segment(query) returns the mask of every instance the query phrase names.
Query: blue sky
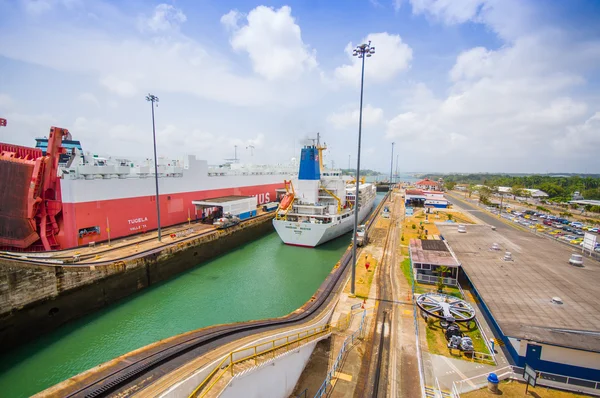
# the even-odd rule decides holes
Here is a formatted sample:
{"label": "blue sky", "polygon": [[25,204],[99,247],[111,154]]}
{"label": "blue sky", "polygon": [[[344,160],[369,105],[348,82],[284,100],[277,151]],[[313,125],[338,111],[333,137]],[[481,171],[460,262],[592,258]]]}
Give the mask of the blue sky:
{"label": "blue sky", "polygon": [[[8,127],[0,129],[0,141],[32,146],[34,137],[45,135],[52,124],[69,129],[88,151],[111,156],[152,157],[150,110],[143,97],[149,92],[161,97],[157,117],[158,155],[172,158],[192,153],[214,165],[233,155],[234,144],[244,162],[263,163],[286,162],[297,153],[303,140],[320,132],[330,147],[326,160],[341,168],[355,162],[360,74],[358,62],[348,54],[351,47],[371,38],[378,53],[366,63],[362,167],[389,170],[390,142],[396,142],[400,171],[600,172],[600,73],[600,3],[596,1],[447,0],[249,1],[202,1],[0,0],[0,116],[8,119]],[[254,145],[254,157],[246,148]]]}

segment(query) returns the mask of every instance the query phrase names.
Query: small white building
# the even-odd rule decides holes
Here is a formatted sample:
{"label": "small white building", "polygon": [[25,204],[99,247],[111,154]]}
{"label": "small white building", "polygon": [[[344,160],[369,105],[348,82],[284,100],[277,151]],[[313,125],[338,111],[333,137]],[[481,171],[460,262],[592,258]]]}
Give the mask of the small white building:
{"label": "small white building", "polygon": [[546,198],[550,196],[545,192],[541,190],[537,189],[524,189],[522,190],[528,192],[531,197],[534,198]]}

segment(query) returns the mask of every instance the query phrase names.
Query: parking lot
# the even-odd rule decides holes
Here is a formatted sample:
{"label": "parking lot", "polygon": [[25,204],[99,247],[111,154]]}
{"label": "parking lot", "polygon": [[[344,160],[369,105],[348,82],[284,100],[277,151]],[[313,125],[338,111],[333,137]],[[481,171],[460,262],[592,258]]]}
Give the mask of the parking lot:
{"label": "parking lot", "polygon": [[[513,209],[510,208],[502,210],[501,216],[505,219],[530,229],[536,233],[543,234],[574,246],[583,247],[583,238],[586,233],[599,234],[599,230],[598,226],[591,225],[576,221],[571,221],[567,219],[530,210]],[[498,216],[500,209],[493,207],[486,207],[486,210]],[[600,254],[600,243],[596,243],[595,252]],[[600,242],[600,237],[597,238]]]}

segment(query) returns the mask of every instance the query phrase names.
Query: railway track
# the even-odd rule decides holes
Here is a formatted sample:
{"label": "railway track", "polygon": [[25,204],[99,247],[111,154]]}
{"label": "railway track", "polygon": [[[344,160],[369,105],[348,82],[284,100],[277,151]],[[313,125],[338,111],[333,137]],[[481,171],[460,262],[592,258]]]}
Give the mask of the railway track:
{"label": "railway track", "polygon": [[[140,382],[146,383],[180,366],[191,359],[203,354],[218,346],[250,335],[283,327],[300,324],[317,316],[329,303],[343,287],[344,276],[347,272],[352,257],[351,250],[347,250],[342,257],[336,270],[327,277],[311,300],[304,305],[301,309],[281,318],[212,327],[200,330],[182,340],[149,354],[141,354],[137,357],[118,369],[101,374],[94,380],[81,381],[82,385],[73,384],[69,385],[70,390],[59,394],[65,397],[107,397],[135,386]],[[373,221],[388,198],[389,193],[372,213],[367,223],[367,229],[371,228]]]}
{"label": "railway track", "polygon": [[390,219],[390,227],[387,232],[383,249],[383,256],[381,266],[377,271],[377,298],[378,304],[375,317],[373,338],[365,356],[368,360],[363,366],[360,372],[361,383],[357,384],[357,388],[354,396],[368,396],[373,397],[386,396],[388,377],[389,358],[391,329],[393,318],[393,312],[394,298],[390,286],[392,282],[389,278],[390,272],[396,261],[395,256],[396,232],[395,225],[398,220],[397,211],[391,211],[393,215]]}

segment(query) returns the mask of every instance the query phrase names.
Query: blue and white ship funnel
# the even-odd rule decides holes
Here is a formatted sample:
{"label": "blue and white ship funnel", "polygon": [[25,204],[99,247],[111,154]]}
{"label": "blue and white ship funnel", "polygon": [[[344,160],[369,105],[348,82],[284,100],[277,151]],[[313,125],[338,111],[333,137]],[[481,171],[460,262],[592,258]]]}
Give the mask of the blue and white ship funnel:
{"label": "blue and white ship funnel", "polygon": [[319,150],[317,146],[311,145],[313,146],[305,146],[301,151],[301,155],[298,179],[297,183],[293,184],[296,186],[296,195],[298,203],[303,204],[308,204],[313,205],[318,203],[319,187],[321,183],[321,177],[319,157]]}
{"label": "blue and white ship funnel", "polygon": [[320,171],[319,154],[318,149],[314,146],[307,146],[303,148],[302,147],[298,179],[301,180],[320,180]]}

